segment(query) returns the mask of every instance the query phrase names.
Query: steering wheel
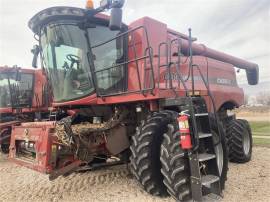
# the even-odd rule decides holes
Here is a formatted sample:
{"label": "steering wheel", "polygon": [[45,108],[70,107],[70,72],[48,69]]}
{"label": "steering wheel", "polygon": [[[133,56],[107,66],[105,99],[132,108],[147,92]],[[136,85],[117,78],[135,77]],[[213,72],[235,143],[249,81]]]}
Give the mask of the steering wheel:
{"label": "steering wheel", "polygon": [[[71,62],[70,67],[69,66],[65,75],[65,79],[70,80],[71,78],[72,85],[74,89],[78,89],[80,86],[80,81],[76,79],[72,79],[72,74],[73,74],[77,75],[76,71],[78,70],[74,70],[73,67],[76,62],[77,66],[77,69],[79,69],[79,65],[81,61],[81,58],[75,55],[71,54],[67,54],[66,56],[67,60],[69,60]],[[67,65],[68,67],[68,64]]]}
{"label": "steering wheel", "polygon": [[72,54],[68,54],[67,56],[66,54],[66,57],[70,62],[79,64],[81,62],[81,58],[77,56]]}

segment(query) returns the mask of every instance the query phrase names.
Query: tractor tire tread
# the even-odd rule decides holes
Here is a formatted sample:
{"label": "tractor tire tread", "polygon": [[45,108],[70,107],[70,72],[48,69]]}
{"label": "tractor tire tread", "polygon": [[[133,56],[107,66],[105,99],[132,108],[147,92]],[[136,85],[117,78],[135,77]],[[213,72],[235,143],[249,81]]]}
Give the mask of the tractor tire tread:
{"label": "tractor tire tread", "polygon": [[[240,119],[233,119],[229,124],[227,132],[230,137],[228,141],[229,141],[229,157],[231,162],[240,163],[245,163],[251,160],[252,150],[252,134],[251,129],[249,124],[246,120]],[[245,154],[244,149],[244,135],[248,135],[250,139],[250,146],[248,154]]]}
{"label": "tractor tire tread", "polygon": [[166,131],[168,123],[177,116],[177,113],[168,111],[156,112],[149,116],[145,120],[141,122],[140,126],[137,127],[136,132],[132,138],[132,140],[130,148],[131,152],[130,161],[130,169],[137,179],[144,190],[153,195],[165,196],[168,195],[165,185],[163,183],[163,176],[161,173],[160,152],[160,148],[163,137],[163,133]]}

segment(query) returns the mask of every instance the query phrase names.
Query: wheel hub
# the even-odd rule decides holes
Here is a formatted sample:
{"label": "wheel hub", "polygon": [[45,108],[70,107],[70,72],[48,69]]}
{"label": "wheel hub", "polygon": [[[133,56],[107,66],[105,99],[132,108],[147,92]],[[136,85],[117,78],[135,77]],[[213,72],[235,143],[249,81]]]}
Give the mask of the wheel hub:
{"label": "wheel hub", "polygon": [[224,160],[223,157],[224,159],[223,154],[223,149],[221,141],[215,148],[216,158],[218,169],[220,177],[221,176],[223,168],[223,164]]}
{"label": "wheel hub", "polygon": [[243,148],[245,155],[248,155],[250,150],[250,139],[249,135],[245,133],[243,136]]}

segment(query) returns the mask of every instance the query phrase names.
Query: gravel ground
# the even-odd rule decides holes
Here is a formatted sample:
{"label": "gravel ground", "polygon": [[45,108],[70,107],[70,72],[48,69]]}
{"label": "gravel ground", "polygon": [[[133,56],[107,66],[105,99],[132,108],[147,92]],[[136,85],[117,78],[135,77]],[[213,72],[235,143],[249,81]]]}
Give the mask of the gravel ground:
{"label": "gravel ground", "polygon": [[[47,176],[38,173],[28,169],[15,165],[9,162],[2,156],[0,156],[0,201],[77,201],[115,201],[119,202],[140,201],[153,201],[157,202],[162,201],[175,201],[169,197],[165,198],[153,197],[143,191],[135,180],[128,173],[125,166],[119,166],[90,172],[80,173],[75,173],[65,178],[61,177],[52,182],[48,180]],[[229,167],[228,179],[222,202],[231,202],[266,201],[270,201],[270,190],[268,186],[270,186],[270,149],[262,147],[255,147],[253,151],[253,156],[252,161],[246,164],[230,164]]]}

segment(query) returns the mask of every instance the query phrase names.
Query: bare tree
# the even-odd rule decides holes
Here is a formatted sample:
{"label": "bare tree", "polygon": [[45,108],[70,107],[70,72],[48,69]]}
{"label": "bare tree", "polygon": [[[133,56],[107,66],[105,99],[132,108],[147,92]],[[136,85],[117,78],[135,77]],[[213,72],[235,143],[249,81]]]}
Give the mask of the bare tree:
{"label": "bare tree", "polygon": [[270,106],[270,92],[264,91],[266,92],[262,92],[258,94],[257,99],[257,103],[260,104],[268,106]]}
{"label": "bare tree", "polygon": [[249,101],[249,95],[245,94],[244,97],[244,105],[248,105]]}

